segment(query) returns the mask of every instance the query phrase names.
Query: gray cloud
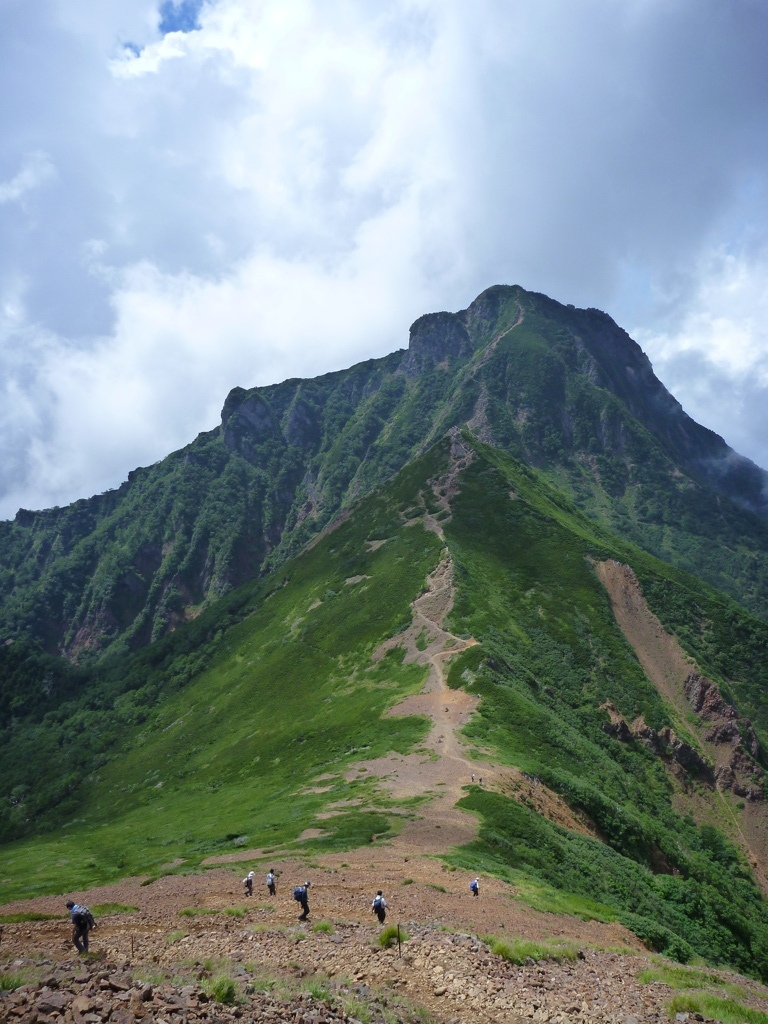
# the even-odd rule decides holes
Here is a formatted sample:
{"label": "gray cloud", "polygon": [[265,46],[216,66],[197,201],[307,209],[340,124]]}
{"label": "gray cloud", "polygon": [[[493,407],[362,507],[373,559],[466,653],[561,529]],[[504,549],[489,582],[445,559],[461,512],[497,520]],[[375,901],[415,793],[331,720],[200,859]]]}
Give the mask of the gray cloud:
{"label": "gray cloud", "polygon": [[[768,265],[766,188],[768,8],[751,2],[631,0],[450,3],[410,0],[350,5],[332,0],[209,0],[201,6],[109,0],[95,8],[81,0],[41,0],[33,12],[20,0],[6,0],[0,46],[0,89],[18,99],[0,114],[0,230],[5,241],[0,258],[0,514],[73,499],[118,484],[133,466],[153,461],[215,423],[228,388],[325,371],[406,344],[409,321],[429,309],[462,307],[491,282],[516,282],[564,301],[605,308],[647,348],[658,372],[690,412],[765,466],[768,456],[759,414],[768,385],[762,285]],[[200,28],[162,33],[161,25]]]}

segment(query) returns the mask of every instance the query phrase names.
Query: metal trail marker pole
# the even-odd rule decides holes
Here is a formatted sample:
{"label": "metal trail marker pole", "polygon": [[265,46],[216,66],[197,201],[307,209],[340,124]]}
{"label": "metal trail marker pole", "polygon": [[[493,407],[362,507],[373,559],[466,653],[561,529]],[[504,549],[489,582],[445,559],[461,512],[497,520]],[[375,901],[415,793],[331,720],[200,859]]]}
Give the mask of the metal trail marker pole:
{"label": "metal trail marker pole", "polygon": [[399,958],[401,958],[401,947],[400,926],[398,921],[397,928],[398,953]]}

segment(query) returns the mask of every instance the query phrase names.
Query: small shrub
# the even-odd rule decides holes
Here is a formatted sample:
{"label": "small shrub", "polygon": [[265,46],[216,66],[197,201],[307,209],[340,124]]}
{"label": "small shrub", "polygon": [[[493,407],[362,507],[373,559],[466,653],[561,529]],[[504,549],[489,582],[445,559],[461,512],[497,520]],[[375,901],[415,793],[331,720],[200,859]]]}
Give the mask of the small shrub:
{"label": "small shrub", "polygon": [[[398,942],[398,925],[388,925],[382,929],[378,937],[378,944],[383,948],[388,948]],[[399,930],[399,939],[401,943],[408,940],[408,935],[401,927]]]}
{"label": "small shrub", "polygon": [[313,924],[312,929],[313,932],[328,933],[332,933],[334,930],[333,926],[330,922],[324,921]]}
{"label": "small shrub", "polygon": [[412,878],[405,878],[400,884],[404,886],[414,884],[414,879]]}

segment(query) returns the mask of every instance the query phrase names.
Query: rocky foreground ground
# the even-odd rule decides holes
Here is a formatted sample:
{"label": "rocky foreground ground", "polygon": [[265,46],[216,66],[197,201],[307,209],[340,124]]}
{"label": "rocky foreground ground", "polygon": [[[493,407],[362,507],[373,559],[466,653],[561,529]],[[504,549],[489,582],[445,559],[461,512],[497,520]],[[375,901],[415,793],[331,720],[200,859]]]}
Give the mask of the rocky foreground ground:
{"label": "rocky foreground ground", "polygon": [[[634,1024],[669,1021],[672,989],[658,982],[642,983],[639,974],[660,960],[637,948],[616,947],[617,927],[531,911],[487,885],[477,901],[463,891],[464,879],[442,874],[444,885],[417,880],[390,895],[391,916],[409,936],[399,948],[378,945],[379,927],[360,891],[354,865],[342,873],[310,869],[316,884],[310,923],[299,923],[287,884],[271,902],[260,891],[248,901],[239,892],[239,877],[222,870],[188,878],[169,876],[144,887],[137,881],[74,896],[94,904],[118,897],[136,910],[101,916],[87,958],[75,956],[60,897],[29,901],[24,906],[62,915],[60,919],[5,924],[0,942],[0,987],[14,979],[18,987],[0,994],[0,1019],[16,1024],[179,1024],[271,1021],[295,1024],[402,1024],[431,1020],[453,1024],[466,1021]],[[560,943],[573,959],[528,961],[520,967],[489,951],[488,934]],[[719,978],[740,986],[739,1002],[768,1014],[768,989],[743,978],[717,971]]]}

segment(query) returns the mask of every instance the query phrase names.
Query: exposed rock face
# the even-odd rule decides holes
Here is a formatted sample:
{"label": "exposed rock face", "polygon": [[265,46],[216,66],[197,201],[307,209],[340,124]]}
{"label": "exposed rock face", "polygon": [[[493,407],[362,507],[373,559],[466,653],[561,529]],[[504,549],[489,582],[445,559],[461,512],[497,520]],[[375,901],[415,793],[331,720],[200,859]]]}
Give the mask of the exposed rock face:
{"label": "exposed rock face", "polygon": [[694,711],[705,720],[711,720],[715,718],[736,719],[736,713],[733,707],[724,701],[716,685],[710,680],[696,673],[691,673],[684,682],[684,691]]}
{"label": "exposed rock face", "polygon": [[665,760],[678,779],[685,785],[690,777],[752,801],[763,800],[764,771],[756,761],[762,754],[751,723],[746,719],[740,719],[733,707],[726,702],[713,682],[697,673],[690,673],[683,686],[691,705],[704,722],[713,723],[704,736],[706,742],[722,748],[731,747],[718,757],[714,766],[691,745],[681,739],[668,726],[657,731],[647,725],[641,716],[629,724],[610,701],[600,706],[610,716],[603,728],[610,735],[622,742],[637,740],[653,753]]}
{"label": "exposed rock face", "polygon": [[703,721],[712,724],[705,736],[705,740],[719,748],[728,748],[717,758],[719,762],[715,770],[715,777],[718,788],[732,791],[735,795],[754,801],[763,799],[764,773],[759,763],[762,759],[762,752],[751,722],[745,718],[740,718],[733,706],[726,702],[715,683],[697,673],[690,673],[684,683],[684,691],[693,709]]}
{"label": "exposed rock face", "polygon": [[714,785],[715,775],[712,767],[707,761],[693,746],[682,740],[668,726],[658,731],[647,725],[643,717],[639,717],[629,724],[611,702],[606,701],[600,708],[608,713],[610,721],[602,726],[608,734],[623,742],[637,740],[653,753],[669,763],[675,774],[682,779],[680,769],[688,776],[693,776],[710,785]]}
{"label": "exposed rock face", "polygon": [[443,362],[450,362],[469,356],[473,350],[472,342],[460,315],[444,312],[425,315],[416,320],[410,328],[409,347],[401,363],[401,370],[408,375],[419,374]]}
{"label": "exposed rock face", "polygon": [[[253,450],[255,445],[270,435],[278,432],[278,426],[270,408],[261,395],[252,391],[226,418],[222,417],[223,438],[227,447],[247,455]],[[229,404],[233,394],[230,394],[226,403]]]}

